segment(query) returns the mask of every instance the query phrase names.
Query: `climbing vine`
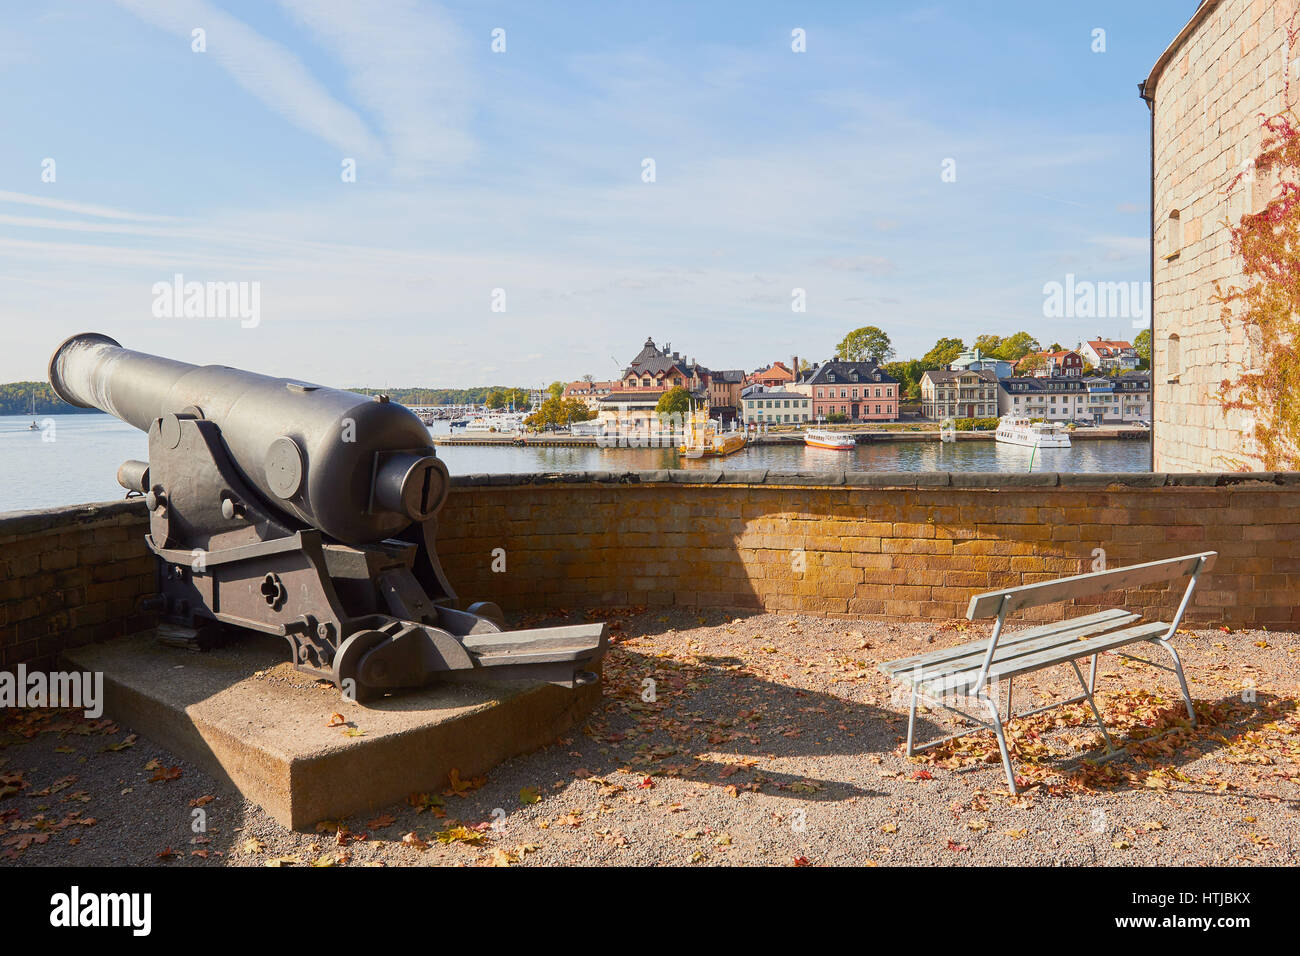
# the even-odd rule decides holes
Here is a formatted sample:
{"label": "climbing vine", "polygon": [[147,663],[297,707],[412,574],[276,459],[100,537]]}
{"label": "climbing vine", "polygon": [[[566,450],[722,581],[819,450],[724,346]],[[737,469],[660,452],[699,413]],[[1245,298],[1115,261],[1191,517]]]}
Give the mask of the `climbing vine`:
{"label": "climbing vine", "polygon": [[[1222,380],[1218,398],[1225,411],[1241,411],[1253,419],[1251,434],[1264,470],[1293,470],[1300,466],[1300,181],[1300,124],[1293,110],[1289,109],[1263,121],[1264,135],[1252,168],[1237,175],[1228,186],[1229,193],[1245,179],[1249,182],[1256,176],[1277,174],[1278,188],[1262,211],[1245,214],[1236,225],[1229,223],[1233,253],[1242,260],[1244,285],[1227,289],[1216,283],[1214,301],[1221,305],[1220,318],[1226,331],[1235,323],[1243,330],[1251,357],[1237,377]],[[1294,47],[1298,32],[1293,23],[1288,32],[1288,50]],[[1246,461],[1236,461],[1243,470],[1251,467]],[[1284,102],[1289,104],[1289,87]]]}
{"label": "climbing vine", "polygon": [[1214,301],[1221,304],[1220,318],[1226,330],[1236,323],[1244,332],[1253,356],[1249,368],[1220,384],[1219,399],[1225,411],[1238,410],[1253,418],[1252,436],[1265,470],[1291,470],[1300,460],[1300,222],[1300,185],[1293,176],[1300,167],[1300,134],[1293,114],[1287,113],[1265,120],[1266,135],[1254,165],[1256,175],[1277,170],[1280,190],[1259,213],[1246,213],[1236,225],[1230,225],[1233,251],[1242,260],[1244,285],[1226,290],[1217,282]]}

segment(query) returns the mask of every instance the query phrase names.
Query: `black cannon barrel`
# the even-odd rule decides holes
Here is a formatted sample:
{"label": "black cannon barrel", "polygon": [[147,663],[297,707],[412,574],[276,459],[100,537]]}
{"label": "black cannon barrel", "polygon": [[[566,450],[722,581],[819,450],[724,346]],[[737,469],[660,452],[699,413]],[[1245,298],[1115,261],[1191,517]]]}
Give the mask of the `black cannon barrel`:
{"label": "black cannon barrel", "polygon": [[78,407],[96,407],[146,432],[156,421],[170,415],[190,415],[212,421],[219,429],[228,454],[245,479],[263,495],[266,503],[340,541],[356,545],[381,540],[433,515],[444,502],[450,482],[445,465],[435,456],[426,426],[406,407],[352,392],[220,366],[199,366],[130,350],[103,334],[84,333],[65,340],[50,359],[49,380],[58,397]]}

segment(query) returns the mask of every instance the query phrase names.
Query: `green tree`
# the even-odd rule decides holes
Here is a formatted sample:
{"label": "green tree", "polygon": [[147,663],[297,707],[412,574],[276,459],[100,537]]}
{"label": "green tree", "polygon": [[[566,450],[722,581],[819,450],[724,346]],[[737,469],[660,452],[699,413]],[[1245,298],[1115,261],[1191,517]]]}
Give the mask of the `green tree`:
{"label": "green tree", "polygon": [[923,356],[920,360],[925,370],[935,370],[948,366],[966,347],[961,339],[949,337],[939,338],[933,348]]}
{"label": "green tree", "polygon": [[980,351],[985,355],[997,357],[998,356],[1004,340],[999,336],[992,334],[982,334],[976,338],[973,348]]}
{"label": "green tree", "polygon": [[922,362],[918,358],[887,363],[882,367],[885,372],[899,381],[899,390],[900,398],[911,400],[917,400],[920,396],[920,380],[925,370]]}
{"label": "green tree", "polygon": [[1149,365],[1151,358],[1151,334],[1149,329],[1144,329],[1137,334],[1133,341],[1133,346],[1138,357]]}
{"label": "green tree", "polygon": [[676,414],[684,416],[689,413],[692,399],[689,391],[683,387],[677,386],[663,393],[656,406],[656,411],[660,416]]}
{"label": "green tree", "polygon": [[883,363],[893,357],[895,353],[888,335],[878,327],[866,325],[847,334],[836,347],[836,354],[848,361],[874,360],[878,363]]}
{"label": "green tree", "polygon": [[1027,332],[1021,331],[1003,339],[995,353],[995,357],[1014,362],[1022,358],[1031,352],[1041,351],[1041,347],[1038,341]]}
{"label": "green tree", "polygon": [[500,409],[505,407],[507,403],[504,390],[498,388],[489,392],[484,401],[487,408],[492,409]]}
{"label": "green tree", "polygon": [[556,398],[561,398],[566,384],[557,381],[552,383],[547,390],[550,396]]}

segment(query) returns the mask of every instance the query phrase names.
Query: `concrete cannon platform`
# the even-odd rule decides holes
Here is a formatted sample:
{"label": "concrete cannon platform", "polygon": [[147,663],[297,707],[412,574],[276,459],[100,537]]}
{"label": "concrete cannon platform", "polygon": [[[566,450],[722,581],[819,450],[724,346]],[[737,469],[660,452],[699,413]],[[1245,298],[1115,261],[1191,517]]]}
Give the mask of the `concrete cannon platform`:
{"label": "concrete cannon platform", "polygon": [[[65,668],[104,673],[105,713],[119,723],[199,765],[291,828],[306,829],[322,820],[371,811],[421,792],[444,787],[453,768],[464,778],[482,774],[505,759],[543,747],[585,717],[599,700],[600,683],[573,690],[543,684],[451,682],[362,705],[343,700],[336,688],[297,671],[287,662],[287,644],[280,638],[252,633],[225,647],[203,653],[159,646],[151,630],[63,652]],[[349,736],[344,726],[328,726],[336,713],[363,735]]]}

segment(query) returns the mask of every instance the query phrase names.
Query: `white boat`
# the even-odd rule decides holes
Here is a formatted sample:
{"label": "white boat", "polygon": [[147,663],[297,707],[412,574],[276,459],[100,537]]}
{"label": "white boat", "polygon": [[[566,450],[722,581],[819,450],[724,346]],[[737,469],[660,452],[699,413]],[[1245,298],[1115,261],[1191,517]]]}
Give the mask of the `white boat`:
{"label": "white boat", "polygon": [[807,446],[838,450],[851,450],[856,447],[856,442],[853,436],[842,433],[824,429],[809,429],[804,432],[804,439]]}
{"label": "white boat", "polygon": [[997,442],[1036,448],[1071,448],[1070,436],[1060,424],[1047,422],[1032,422],[1029,418],[1008,416],[1000,419],[995,436]]}
{"label": "white boat", "polygon": [[464,426],[464,432],[469,433],[511,433],[520,431],[523,427],[524,413],[514,412],[502,412],[476,417]]}

